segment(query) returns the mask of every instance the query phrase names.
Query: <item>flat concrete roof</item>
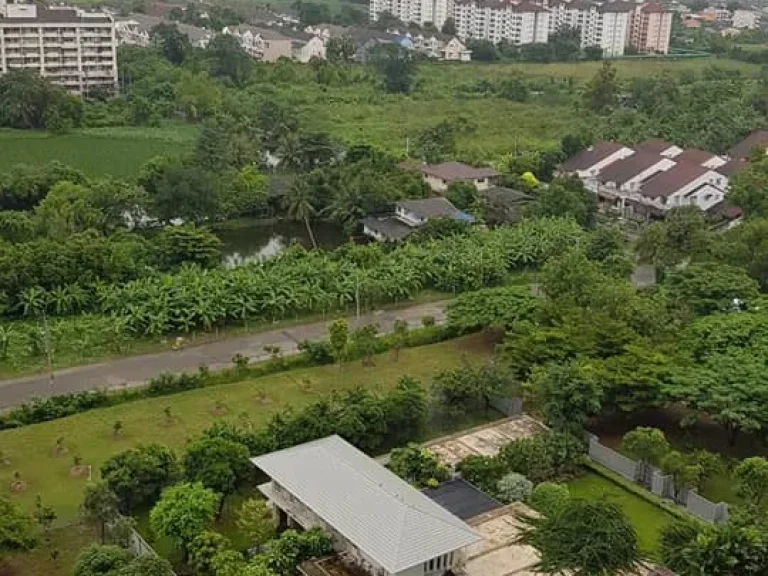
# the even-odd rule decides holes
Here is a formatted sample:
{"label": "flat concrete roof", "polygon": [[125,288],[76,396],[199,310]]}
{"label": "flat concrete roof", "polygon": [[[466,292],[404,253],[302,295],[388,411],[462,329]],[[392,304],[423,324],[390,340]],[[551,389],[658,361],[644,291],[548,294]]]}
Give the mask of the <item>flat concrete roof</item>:
{"label": "flat concrete roof", "polygon": [[471,429],[427,443],[425,447],[434,453],[447,465],[454,466],[470,455],[495,456],[503,446],[517,440],[534,436],[546,430],[546,426],[527,415],[522,415]]}

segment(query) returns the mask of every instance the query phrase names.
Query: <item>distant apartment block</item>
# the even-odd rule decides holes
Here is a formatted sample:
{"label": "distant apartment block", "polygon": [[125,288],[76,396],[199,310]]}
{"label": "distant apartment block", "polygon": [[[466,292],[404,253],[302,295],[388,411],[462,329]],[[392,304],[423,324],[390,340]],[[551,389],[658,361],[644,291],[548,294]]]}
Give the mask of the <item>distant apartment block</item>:
{"label": "distant apartment block", "polygon": [[598,3],[575,0],[568,2],[561,0],[554,0],[549,3],[549,9],[551,13],[549,25],[549,33],[553,34],[567,28],[576,28],[580,30],[582,48],[593,46],[602,48],[604,57],[615,57],[623,55],[627,41],[632,20],[632,14],[636,5],[628,2],[612,2]]}
{"label": "distant apartment block", "polygon": [[453,0],[371,0],[370,7],[370,19],[375,22],[381,13],[387,12],[393,15],[403,22],[408,23],[412,22],[422,26],[427,23],[432,23],[440,31],[447,18],[453,15]]}
{"label": "distant apartment block", "polygon": [[642,53],[668,53],[672,27],[672,12],[667,11],[658,3],[652,2],[637,6],[633,13],[630,34],[630,44]]}
{"label": "distant apartment block", "polygon": [[109,15],[99,12],[90,12],[71,7],[57,6],[44,7],[33,4],[10,3],[0,0],[0,72],[4,74],[15,69],[27,69],[36,71],[42,76],[76,94],[86,94],[97,88],[112,91],[117,90],[117,45],[113,20]]}
{"label": "distant apartment block", "polygon": [[536,43],[547,43],[550,24],[550,12],[542,6],[531,2],[514,3],[495,0],[457,0],[454,7],[453,15],[459,37],[481,39],[497,43],[505,40],[517,45]]}

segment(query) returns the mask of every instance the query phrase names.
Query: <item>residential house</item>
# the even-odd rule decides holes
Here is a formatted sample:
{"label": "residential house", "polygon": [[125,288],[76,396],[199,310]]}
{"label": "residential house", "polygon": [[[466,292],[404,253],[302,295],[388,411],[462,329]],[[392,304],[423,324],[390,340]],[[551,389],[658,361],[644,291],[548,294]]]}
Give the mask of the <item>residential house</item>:
{"label": "residential house", "polygon": [[238,38],[244,51],[253,59],[266,62],[274,62],[282,57],[290,59],[293,57],[293,41],[276,30],[240,24],[240,25],[224,28],[221,33],[232,35]]}
{"label": "residential house", "polygon": [[738,159],[747,159],[754,151],[759,150],[768,154],[768,130],[756,130],[741,141],[729,149],[728,154],[731,158]]}
{"label": "residential house", "polygon": [[379,217],[372,216],[364,219],[362,222],[364,234],[382,242],[402,240],[432,219],[446,218],[469,223],[473,223],[475,218],[457,209],[451,202],[443,197],[416,200],[405,200],[396,202],[394,215]]}
{"label": "residential house", "polygon": [[438,58],[445,61],[459,61],[466,62],[471,60],[471,52],[456,36],[446,43],[440,49]]}
{"label": "residential house", "polygon": [[635,7],[632,15],[630,35],[630,43],[639,53],[658,53],[667,54],[671,37],[673,13],[666,9],[658,2],[649,2]]}
{"label": "residential house", "polygon": [[283,525],[297,525],[304,529],[320,528],[331,535],[336,551],[364,571],[375,576],[442,576],[459,569],[465,559],[466,548],[480,541],[478,534],[464,522],[337,435],[253,458],[251,462],[271,479],[259,487]]}
{"label": "residential house", "polygon": [[126,17],[118,17],[115,26],[116,36],[120,44],[135,44],[145,46],[149,44],[151,31],[158,25],[163,23],[173,25],[188,38],[192,46],[205,49],[215,33],[207,29],[176,22],[165,20],[161,17],[138,13],[133,13]]}
{"label": "residential house", "polygon": [[150,38],[149,31],[141,26],[139,22],[134,19],[129,19],[125,20],[117,20],[115,23],[115,31],[118,42],[122,45],[128,45],[146,47],[150,45]]}
{"label": "residential house", "polygon": [[736,9],[733,13],[731,23],[732,28],[754,30],[760,28],[761,18],[761,13],[755,10],[741,9]]}
{"label": "residential house", "polygon": [[702,211],[707,211],[724,201],[728,182],[725,176],[707,167],[688,162],[680,161],[668,170],[660,172],[643,183],[636,194],[630,195],[625,204],[634,213],[645,216],[658,216],[672,208],[693,205],[698,206]]}
{"label": "residential house", "polygon": [[419,171],[432,190],[439,193],[446,191],[451,182],[468,182],[474,184],[478,190],[484,190],[490,187],[492,179],[499,176],[498,172],[490,168],[484,167],[479,168],[458,162],[453,161],[437,164],[416,164],[405,162],[398,165],[402,168]]}
{"label": "residential house", "polygon": [[607,166],[624,159],[634,154],[634,150],[619,143],[607,141],[600,141],[581,151],[570,158],[559,167],[559,174],[577,176],[584,182],[587,188],[596,191],[597,185],[596,176]]}
{"label": "residential house", "polygon": [[626,158],[613,163],[601,170],[596,178],[598,183],[597,194],[602,199],[611,201],[638,191],[642,184],[657,173],[668,170],[676,165],[674,160],[649,152],[636,152]]}

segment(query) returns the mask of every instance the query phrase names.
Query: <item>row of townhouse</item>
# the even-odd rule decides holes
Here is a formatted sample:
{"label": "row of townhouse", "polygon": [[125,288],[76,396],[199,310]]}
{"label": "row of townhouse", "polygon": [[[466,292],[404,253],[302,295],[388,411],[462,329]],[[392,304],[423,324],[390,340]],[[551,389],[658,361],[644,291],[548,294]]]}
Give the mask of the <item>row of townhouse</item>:
{"label": "row of townhouse", "polygon": [[672,12],[666,10],[657,2],[638,3],[621,1],[598,2],[587,0],[543,0],[535,2],[528,0],[432,0],[446,4],[444,9],[424,12],[422,0],[370,0],[371,19],[375,21],[382,12],[389,12],[404,21],[423,25],[430,21],[440,28],[446,20],[430,20],[432,14],[452,14],[459,37],[488,40],[495,43],[507,41],[517,45],[536,43],[546,43],[551,35],[565,28],[580,28],[582,47],[599,46],[607,57],[623,56],[626,46],[632,46],[642,53],[667,53],[672,27]]}
{"label": "row of townhouse", "polygon": [[102,12],[91,12],[71,7],[57,6],[45,7],[30,3],[17,3],[0,0],[0,73],[4,74],[15,69],[27,69],[35,72],[75,94],[87,94],[96,89],[111,91],[117,90],[117,45],[112,17]]}
{"label": "row of townhouse", "polygon": [[[602,141],[582,151],[565,162],[560,168],[560,174],[580,177],[588,189],[596,194],[602,206],[615,209],[626,215],[635,215],[645,217],[662,217],[671,208],[693,205],[708,213],[719,212],[726,204],[729,179],[746,165],[744,156],[750,140],[733,148],[728,156],[721,156],[705,151],[693,149],[687,150],[662,140],[652,139],[632,147],[609,141]],[[764,133],[763,146],[768,142],[768,133]]]}

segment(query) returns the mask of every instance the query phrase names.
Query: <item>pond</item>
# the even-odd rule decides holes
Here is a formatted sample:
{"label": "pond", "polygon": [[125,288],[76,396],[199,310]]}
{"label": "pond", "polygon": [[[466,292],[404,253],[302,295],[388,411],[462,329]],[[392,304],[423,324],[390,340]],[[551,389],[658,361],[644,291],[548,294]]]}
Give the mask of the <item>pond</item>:
{"label": "pond", "polygon": [[[312,245],[304,223],[281,220],[240,220],[215,229],[215,233],[223,241],[224,266],[231,267],[274,257],[291,245],[297,243],[310,249]],[[327,223],[317,222],[312,224],[312,229],[319,248],[334,248],[346,242],[349,238],[337,227]]]}

